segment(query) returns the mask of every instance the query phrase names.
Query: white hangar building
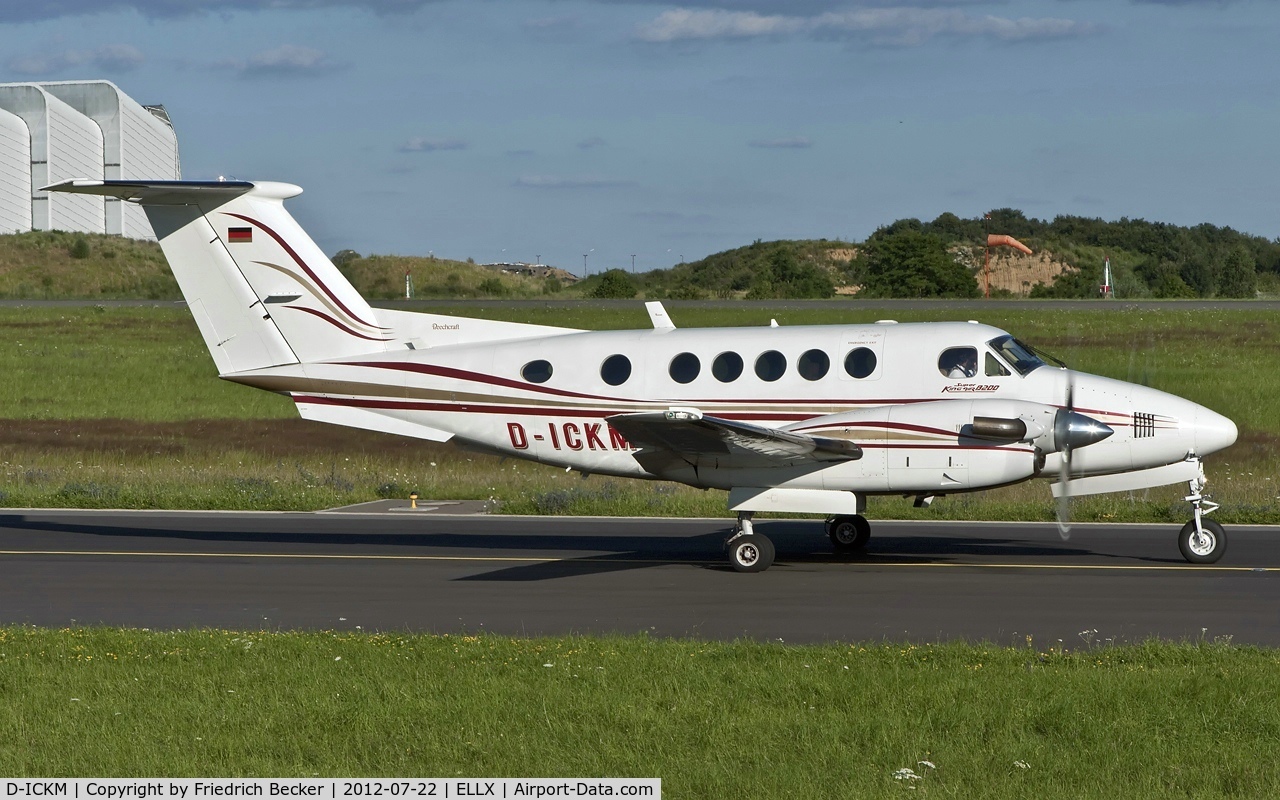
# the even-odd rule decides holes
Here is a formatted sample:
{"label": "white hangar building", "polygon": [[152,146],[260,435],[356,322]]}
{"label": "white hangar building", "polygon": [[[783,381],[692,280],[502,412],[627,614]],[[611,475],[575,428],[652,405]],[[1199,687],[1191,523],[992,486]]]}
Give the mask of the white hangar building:
{"label": "white hangar building", "polygon": [[42,186],[72,178],[176,180],[181,177],[176,135],[164,107],[140,105],[108,80],[0,84],[0,234],[36,230],[58,230],[114,234],[132,238],[155,238],[141,208],[110,197],[40,192]]}

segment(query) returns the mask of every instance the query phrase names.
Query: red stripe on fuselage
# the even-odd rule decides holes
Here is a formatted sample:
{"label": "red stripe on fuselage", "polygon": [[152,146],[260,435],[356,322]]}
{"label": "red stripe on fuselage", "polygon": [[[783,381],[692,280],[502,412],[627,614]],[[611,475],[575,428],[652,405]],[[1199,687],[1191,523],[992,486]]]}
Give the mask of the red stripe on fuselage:
{"label": "red stripe on fuselage", "polygon": [[[621,414],[635,413],[636,409],[568,409],[552,407],[535,407],[464,403],[432,403],[428,402],[339,397],[293,394],[296,403],[303,403],[398,410],[413,410],[460,413],[506,414],[524,416],[545,416],[591,418],[604,418]],[[812,418],[814,414],[752,413],[725,413],[724,418],[739,420],[797,421]],[[655,409],[637,409],[641,411],[650,411]]]}
{"label": "red stripe on fuselage", "polygon": [[641,401],[625,398],[616,398],[580,393],[543,386],[456,368],[406,362],[365,362],[345,361],[336,363],[345,366],[355,366],[379,369],[397,370],[457,379],[524,390],[557,396],[591,400],[635,403]]}
{"label": "red stripe on fuselage", "polygon": [[846,423],[832,424],[828,423],[792,429],[796,432],[811,430],[846,428],[880,428],[915,432],[947,436],[954,436],[959,435],[954,431],[913,424],[882,421],[852,421]]}
{"label": "red stripe on fuselage", "polygon": [[[293,395],[296,404],[313,404],[376,409],[430,411],[436,412],[603,419],[619,413],[612,410],[564,410],[540,408],[417,402],[301,395]],[[1009,452],[1034,453],[1034,449],[994,444],[978,445],[938,443],[916,444],[881,442],[858,443],[865,449],[935,449],[988,451],[998,449]],[[723,418],[743,421],[767,419],[781,420],[777,417],[753,414],[726,414]]]}
{"label": "red stripe on fuselage", "polygon": [[[611,397],[577,392],[495,376],[458,368],[410,362],[385,362],[342,361],[333,363],[340,365],[403,371],[469,381],[567,398],[636,404],[644,403],[658,405],[678,403],[726,403],[784,405],[825,405],[829,406],[910,404],[930,401],[929,399],[907,398],[879,399],[802,399],[788,398],[772,399],[734,398],[730,400],[718,399],[639,400],[628,397]],[[806,419],[814,415],[798,415],[795,419]]]}

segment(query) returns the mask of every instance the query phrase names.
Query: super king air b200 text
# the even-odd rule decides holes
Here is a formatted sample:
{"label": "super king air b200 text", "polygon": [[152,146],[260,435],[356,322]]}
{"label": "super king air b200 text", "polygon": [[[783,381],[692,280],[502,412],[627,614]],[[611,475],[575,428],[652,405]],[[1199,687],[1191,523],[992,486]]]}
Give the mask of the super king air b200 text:
{"label": "super king air b200 text", "polygon": [[743,572],[763,571],[774,561],[774,545],[751,527],[754,511],[826,513],[826,531],[838,551],[862,548],[871,532],[863,512],[869,495],[907,495],[926,505],[933,497],[1049,477],[1059,498],[1187,482],[1193,514],[1178,536],[1179,548],[1189,562],[1215,562],[1226,548],[1223,528],[1204,516],[1217,507],[1205,497],[1202,458],[1235,442],[1234,422],[1190,401],[1146,387],[1047,365],[1034,351],[1004,331],[976,322],[676,329],[658,303],[649,304],[652,329],[598,332],[373,308],[361,297],[283,207],[301,188],[273,182],[67,181],[48,189],[120,198],[143,205],[222,379],[290,395],[303,418],[472,447],[590,473],[671,481],[727,491],[738,521],[727,543],[732,566]]}

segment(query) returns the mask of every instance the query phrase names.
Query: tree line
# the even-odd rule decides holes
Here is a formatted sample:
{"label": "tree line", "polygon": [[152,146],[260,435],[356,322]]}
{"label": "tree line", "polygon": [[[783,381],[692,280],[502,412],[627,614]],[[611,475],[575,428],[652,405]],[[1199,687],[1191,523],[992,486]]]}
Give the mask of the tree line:
{"label": "tree line", "polygon": [[991,211],[990,218],[961,218],[949,211],[928,222],[904,218],[877,229],[863,244],[829,240],[760,241],[667,269],[634,274],[617,269],[592,277],[580,287],[589,296],[689,299],[743,297],[752,299],[832,297],[840,285],[859,286],[859,297],[972,297],[980,294],[981,252],[988,232],[1012,235],[1038,252],[1047,251],[1070,267],[1050,284],[1032,287],[1031,297],[1097,297],[1105,259],[1110,258],[1116,295],[1130,298],[1253,297],[1259,288],[1280,289],[1280,242],[1205,223],[1189,227],[1124,218],[1116,221],[1061,215],[1050,221],[1029,218],[1016,208]]}

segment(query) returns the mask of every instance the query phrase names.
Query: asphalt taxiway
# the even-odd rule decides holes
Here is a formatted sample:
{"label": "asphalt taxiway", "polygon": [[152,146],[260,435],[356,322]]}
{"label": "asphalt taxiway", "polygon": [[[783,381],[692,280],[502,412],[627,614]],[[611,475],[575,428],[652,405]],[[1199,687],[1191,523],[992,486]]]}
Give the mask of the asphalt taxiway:
{"label": "asphalt taxiway", "polygon": [[1280,527],[1228,526],[1229,550],[1220,564],[1198,567],[1183,562],[1175,544],[1176,525],[1076,525],[1065,542],[1052,524],[873,521],[873,537],[865,553],[835,556],[817,521],[757,521],[778,546],[775,566],[760,575],[731,572],[721,550],[729,520],[512,517],[435,514],[12,510],[0,511],[0,622],[47,626],[110,625],[151,628],[343,629],[540,634],[643,632],[656,636],[789,641],[938,641],[960,639],[1007,644],[1100,641],[1135,642],[1151,637],[1280,645]]}

